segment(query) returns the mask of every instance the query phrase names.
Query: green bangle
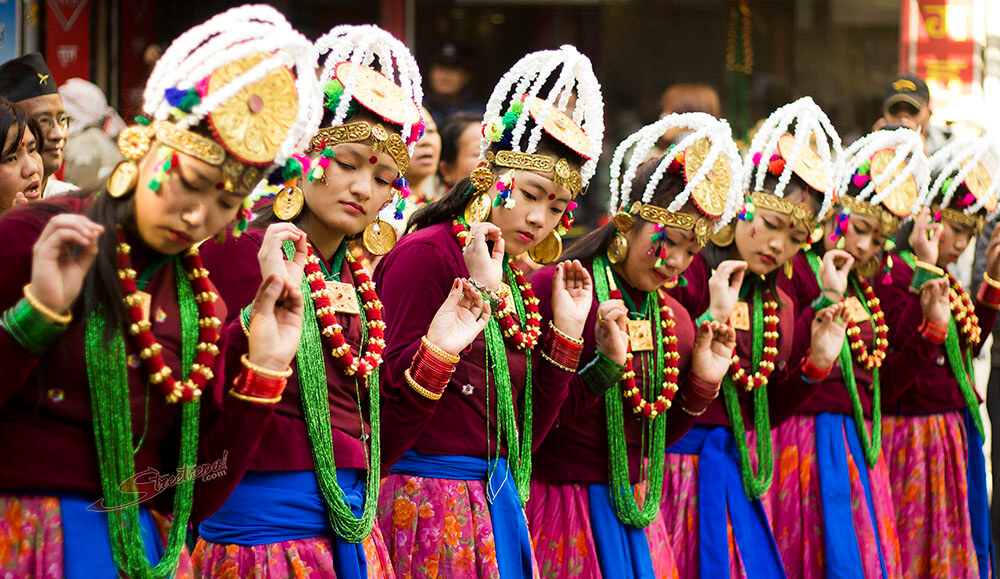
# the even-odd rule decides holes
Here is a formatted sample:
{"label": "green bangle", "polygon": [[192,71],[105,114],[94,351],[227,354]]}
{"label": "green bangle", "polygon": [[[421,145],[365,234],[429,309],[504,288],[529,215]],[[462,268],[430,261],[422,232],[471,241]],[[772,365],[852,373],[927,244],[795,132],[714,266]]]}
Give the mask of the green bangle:
{"label": "green bangle", "polygon": [[0,324],[25,350],[34,355],[41,355],[48,351],[52,344],[66,329],[67,325],[57,324],[33,308],[26,298],[22,298],[14,306],[3,312]]}
{"label": "green bangle", "polygon": [[816,299],[812,304],[813,309],[817,312],[825,308],[837,303],[829,298],[825,293],[821,293],[819,298]]}
{"label": "green bangle", "polygon": [[252,313],[253,303],[252,301],[250,304],[241,309],[240,314],[240,320],[242,329],[245,335],[249,338],[249,324]]}
{"label": "green bangle", "polygon": [[703,314],[696,319],[696,327],[700,327],[705,321],[710,322],[715,321],[708,309]]}
{"label": "green bangle", "polygon": [[910,288],[914,293],[918,293],[922,286],[928,281],[929,281],[943,277],[935,271],[920,267],[914,268],[914,273],[911,281]]}
{"label": "green bangle", "polygon": [[589,363],[577,372],[590,392],[596,396],[601,396],[608,390],[619,382],[625,371],[625,366],[618,364],[599,351],[595,351],[596,355]]}

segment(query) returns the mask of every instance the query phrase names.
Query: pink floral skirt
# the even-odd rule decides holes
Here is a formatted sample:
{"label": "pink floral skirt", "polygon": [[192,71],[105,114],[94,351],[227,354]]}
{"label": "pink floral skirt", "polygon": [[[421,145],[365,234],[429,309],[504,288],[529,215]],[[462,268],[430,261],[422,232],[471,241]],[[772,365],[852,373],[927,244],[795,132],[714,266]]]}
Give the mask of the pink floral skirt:
{"label": "pink floral skirt", "polygon": [[[399,578],[484,578],[499,579],[493,531],[487,498],[485,481],[434,478],[392,473],[384,480],[379,499],[378,523],[382,530],[393,568]],[[537,560],[532,556],[535,577],[538,577]]]}
{"label": "pink floral skirt", "polygon": [[[531,499],[526,506],[528,525],[542,577],[549,579],[601,579],[602,575],[591,528],[588,484],[557,484],[540,481],[531,481]],[[655,574],[658,579],[672,579],[678,576],[665,522],[661,514],[645,529]]]}
{"label": "pink floral skirt", "polygon": [[[824,512],[820,484],[819,462],[817,458],[816,415],[796,415],[774,429],[772,433],[778,466],[770,493],[774,534],[788,577],[821,578],[826,576],[827,559],[824,546]],[[874,528],[865,492],[858,468],[866,466],[863,457],[858,463],[851,454],[844,431],[844,443],[849,471],[852,520],[865,577],[871,578],[882,577],[879,548],[883,555],[888,577],[902,577],[894,511],[888,473],[883,455],[867,472],[878,529]],[[870,422],[865,426],[871,431]]]}

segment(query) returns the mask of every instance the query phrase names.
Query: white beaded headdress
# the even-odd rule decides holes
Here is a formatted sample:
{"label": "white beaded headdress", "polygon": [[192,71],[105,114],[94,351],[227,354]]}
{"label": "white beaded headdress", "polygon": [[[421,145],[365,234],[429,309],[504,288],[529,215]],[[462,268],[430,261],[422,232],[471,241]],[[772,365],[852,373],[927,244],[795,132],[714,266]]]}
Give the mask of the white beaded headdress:
{"label": "white beaded headdress", "polygon": [[[991,221],[995,219],[1000,211],[998,207],[998,192],[1000,181],[997,177],[1000,166],[1000,138],[992,134],[974,139],[957,139],[951,141],[932,155],[930,159],[931,172],[936,175],[923,202],[926,206],[937,205],[941,210],[950,209],[971,217],[983,210]],[[962,197],[956,197],[961,190]]]}
{"label": "white beaded headdress", "polygon": [[[604,106],[600,85],[594,73],[590,59],[570,45],[564,45],[557,50],[540,51],[527,54],[500,78],[488,101],[484,118],[484,137],[481,141],[480,160],[487,160],[487,151],[492,143],[509,140],[512,152],[532,154],[536,151],[544,126],[546,131],[586,159],[580,171],[582,186],[586,185],[595,173],[598,159],[601,153],[604,133]],[[527,144],[522,145],[529,115],[534,118],[535,124],[528,136]],[[571,97],[575,97],[575,103],[571,104]]]}
{"label": "white beaded headdress", "polygon": [[[833,165],[841,150],[840,137],[826,115],[808,95],[774,110],[757,131],[744,158],[743,189],[752,193],[762,191],[772,161],[780,157],[784,162],[773,195],[782,199],[793,172],[814,188],[823,192],[824,197],[820,210],[816,215],[820,219],[828,212],[833,199]],[[789,134],[794,122],[794,133]],[[817,165],[804,167],[804,163]]]}
{"label": "white beaded headdress", "polygon": [[[648,156],[664,133],[671,129],[681,129],[685,131],[678,142],[661,157],[642,194],[641,201],[644,205],[650,202],[658,185],[667,171],[676,163],[682,166],[678,169],[685,172],[686,185],[665,210],[676,213],[690,200],[707,216],[715,220],[715,232],[725,226],[736,214],[743,200],[742,177],[742,162],[728,123],[705,113],[695,112],[669,115],[635,132],[619,144],[612,157],[610,171],[610,192],[609,211],[613,214],[619,211],[627,211],[632,204],[631,200],[633,180],[640,166],[647,162]],[[687,165],[687,159],[696,160],[697,167]],[[625,155],[630,155],[626,164]]]}
{"label": "white beaded headdress", "polygon": [[[267,5],[244,5],[224,12],[182,34],[165,51],[154,68],[145,88],[143,111],[153,120],[171,120],[176,128],[184,130],[196,126],[235,97],[243,97],[243,91],[282,67],[295,70],[294,86],[296,94],[290,96],[298,102],[295,119],[288,119],[288,128],[278,141],[271,165],[281,166],[296,153],[302,151],[318,127],[321,117],[321,95],[315,72],[317,56],[311,42],[292,28],[280,12]],[[256,63],[239,71],[222,86],[205,92],[206,79],[222,68],[258,56]],[[270,95],[280,100],[289,98],[288,94]],[[267,110],[273,104],[265,100],[260,106]],[[181,94],[191,95],[185,103]],[[272,106],[283,107],[284,101]]]}
{"label": "white beaded headdress", "polygon": [[918,211],[928,189],[930,177],[928,160],[923,152],[924,141],[918,132],[906,128],[900,128],[893,130],[882,130],[873,132],[858,139],[842,153],[834,171],[835,191],[838,198],[846,196],[852,185],[860,190],[853,198],[874,206],[883,205],[898,218],[906,219]]}

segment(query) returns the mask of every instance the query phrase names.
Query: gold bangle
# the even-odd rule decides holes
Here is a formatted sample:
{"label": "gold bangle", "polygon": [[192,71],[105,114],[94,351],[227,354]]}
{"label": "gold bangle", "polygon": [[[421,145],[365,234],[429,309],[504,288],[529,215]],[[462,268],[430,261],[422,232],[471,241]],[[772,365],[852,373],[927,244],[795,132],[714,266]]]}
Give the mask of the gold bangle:
{"label": "gold bangle", "polygon": [[988,273],[984,271],[983,275],[983,279],[985,283],[986,283],[991,287],[995,289],[1000,290],[1000,281],[993,279]]}
{"label": "gold bangle", "polygon": [[60,314],[41,303],[30,291],[31,285],[30,282],[23,287],[23,293],[25,298],[31,307],[44,317],[56,324],[61,325],[68,325],[72,320],[72,314],[68,311],[64,314]]}
{"label": "gold bangle", "polygon": [[438,400],[442,397],[443,393],[436,393],[422,386],[415,381],[410,374],[410,370],[408,367],[404,372],[404,377],[408,385],[417,393],[423,397],[432,400]]}
{"label": "gold bangle", "polygon": [[449,353],[429,341],[425,335],[421,339],[422,345],[428,350],[444,360],[446,362],[453,364],[459,363],[460,357]]}
{"label": "gold bangle", "polygon": [[564,332],[559,329],[554,323],[554,321],[550,321],[549,324],[550,329],[563,338],[573,343],[579,345],[583,345],[584,341],[582,337],[576,338],[571,337]]}
{"label": "gold bangle", "polygon": [[255,364],[249,361],[248,354],[244,353],[241,357],[241,361],[244,367],[254,373],[266,378],[281,379],[286,379],[292,375],[292,368],[290,367],[283,371],[274,371]]}
{"label": "gold bangle", "polygon": [[945,274],[943,269],[936,266],[919,260],[915,260],[915,267],[926,270],[939,276],[944,276]]}
{"label": "gold bangle", "polygon": [[282,396],[269,399],[260,398],[249,396],[236,392],[235,389],[230,389],[228,392],[230,396],[252,403],[263,404],[274,404],[278,402],[282,399]]}
{"label": "gold bangle", "polygon": [[541,353],[542,358],[550,363],[556,367],[562,370],[573,373],[577,371],[575,368],[571,368],[559,363],[554,360],[543,350]]}

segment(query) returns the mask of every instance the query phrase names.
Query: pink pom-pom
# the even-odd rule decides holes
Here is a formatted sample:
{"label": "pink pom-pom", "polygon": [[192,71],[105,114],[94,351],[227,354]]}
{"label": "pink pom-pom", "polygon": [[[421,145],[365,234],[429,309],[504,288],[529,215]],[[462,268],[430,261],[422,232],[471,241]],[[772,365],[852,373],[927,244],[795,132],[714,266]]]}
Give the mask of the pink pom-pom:
{"label": "pink pom-pom", "polygon": [[416,142],[423,136],[425,129],[425,124],[422,120],[417,123],[411,126],[410,136],[408,140],[407,144],[411,144]]}
{"label": "pink pom-pom", "polygon": [[754,165],[759,165],[761,161],[762,157],[762,156],[761,152],[758,152],[753,155],[753,161]]}
{"label": "pink pom-pom", "polygon": [[856,173],[852,176],[852,181],[855,186],[859,188],[863,188],[867,184],[869,180],[869,176]]}
{"label": "pink pom-pom", "polygon": [[772,154],[770,158],[770,162],[772,162],[783,159],[782,158],[780,154],[775,153],[773,154]]}
{"label": "pink pom-pom", "polygon": [[206,77],[197,83],[196,83],[195,87],[201,97],[204,98],[208,93],[208,85],[209,77]]}

